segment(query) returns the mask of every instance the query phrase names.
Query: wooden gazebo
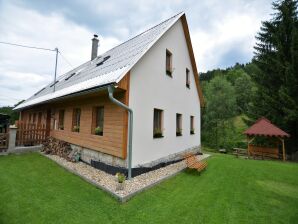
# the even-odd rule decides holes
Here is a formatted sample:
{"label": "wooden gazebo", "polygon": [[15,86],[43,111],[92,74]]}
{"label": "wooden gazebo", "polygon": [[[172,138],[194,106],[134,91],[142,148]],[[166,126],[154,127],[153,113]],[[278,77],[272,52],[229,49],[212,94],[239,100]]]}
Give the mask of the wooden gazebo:
{"label": "wooden gazebo", "polygon": [[[273,124],[267,119],[263,117],[258,120],[249,128],[243,133],[247,135],[248,147],[247,151],[249,156],[254,155],[252,156],[258,155],[264,157],[266,156],[270,157],[279,158],[279,150],[278,146],[281,141],[282,147],[282,157],[284,162],[286,160],[285,145],[284,140],[286,137],[290,137],[290,135]],[[276,146],[274,147],[269,147],[259,146],[252,144],[253,139],[254,140],[256,136],[259,136],[269,138],[274,138],[278,141],[276,141]]]}

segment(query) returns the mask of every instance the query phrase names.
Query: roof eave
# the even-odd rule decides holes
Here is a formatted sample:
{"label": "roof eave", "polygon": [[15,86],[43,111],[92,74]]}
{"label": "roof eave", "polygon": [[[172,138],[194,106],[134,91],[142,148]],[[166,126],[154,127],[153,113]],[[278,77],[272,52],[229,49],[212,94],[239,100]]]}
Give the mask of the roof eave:
{"label": "roof eave", "polygon": [[73,93],[59,97],[51,99],[34,104],[22,107],[18,107],[22,105],[21,104],[14,108],[12,109],[15,111],[20,111],[37,105],[41,105],[46,103],[58,101],[68,98],[78,96],[87,94],[106,89],[111,85],[115,85],[116,83],[114,82],[113,82],[100,86],[95,87],[88,89]]}

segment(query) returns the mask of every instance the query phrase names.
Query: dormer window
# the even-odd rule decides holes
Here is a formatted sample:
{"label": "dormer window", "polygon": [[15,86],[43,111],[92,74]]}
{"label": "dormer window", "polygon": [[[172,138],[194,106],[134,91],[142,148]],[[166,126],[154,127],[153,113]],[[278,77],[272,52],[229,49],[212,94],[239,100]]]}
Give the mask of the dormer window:
{"label": "dormer window", "polygon": [[187,67],[186,69],[186,87],[189,88],[190,88],[190,74],[189,76],[190,71]]}
{"label": "dormer window", "polygon": [[111,56],[108,56],[104,57],[104,58],[101,62],[97,63],[96,67],[97,66],[100,66],[104,64],[104,62],[108,60]]}
{"label": "dormer window", "polygon": [[71,74],[66,78],[65,79],[66,82],[68,80],[75,75],[77,73],[73,73]]}
{"label": "dormer window", "polygon": [[58,80],[56,81],[49,86],[52,87],[58,83],[59,81]]}
{"label": "dormer window", "polygon": [[172,54],[167,48],[166,53],[166,74],[170,76],[172,76]]}

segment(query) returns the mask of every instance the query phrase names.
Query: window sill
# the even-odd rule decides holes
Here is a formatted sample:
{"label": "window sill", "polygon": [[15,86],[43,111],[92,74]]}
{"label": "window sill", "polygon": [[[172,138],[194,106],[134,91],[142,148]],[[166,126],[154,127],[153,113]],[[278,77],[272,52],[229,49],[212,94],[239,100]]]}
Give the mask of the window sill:
{"label": "window sill", "polygon": [[167,70],[166,72],[166,76],[167,75],[172,78],[172,71]]}

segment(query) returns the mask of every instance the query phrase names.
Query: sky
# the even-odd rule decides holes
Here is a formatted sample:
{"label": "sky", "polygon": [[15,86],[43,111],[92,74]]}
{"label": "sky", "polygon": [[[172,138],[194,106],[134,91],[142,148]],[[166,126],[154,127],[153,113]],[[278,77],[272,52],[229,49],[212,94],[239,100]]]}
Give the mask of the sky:
{"label": "sky", "polygon": [[[261,22],[269,19],[272,9],[270,0],[143,0],[87,0],[54,0],[50,1],[36,0],[0,0],[0,41],[52,49],[57,47],[63,56],[58,55],[58,76],[83,63],[90,60],[91,50],[91,40],[94,34],[98,34],[100,39],[99,54],[104,52],[145,30],[182,11],[186,13],[193,47],[199,72],[220,68],[232,67],[235,63],[247,63],[252,59],[256,33],[260,30]],[[21,100],[29,97],[54,79],[55,52],[16,47],[0,43],[0,106],[14,105]]]}

